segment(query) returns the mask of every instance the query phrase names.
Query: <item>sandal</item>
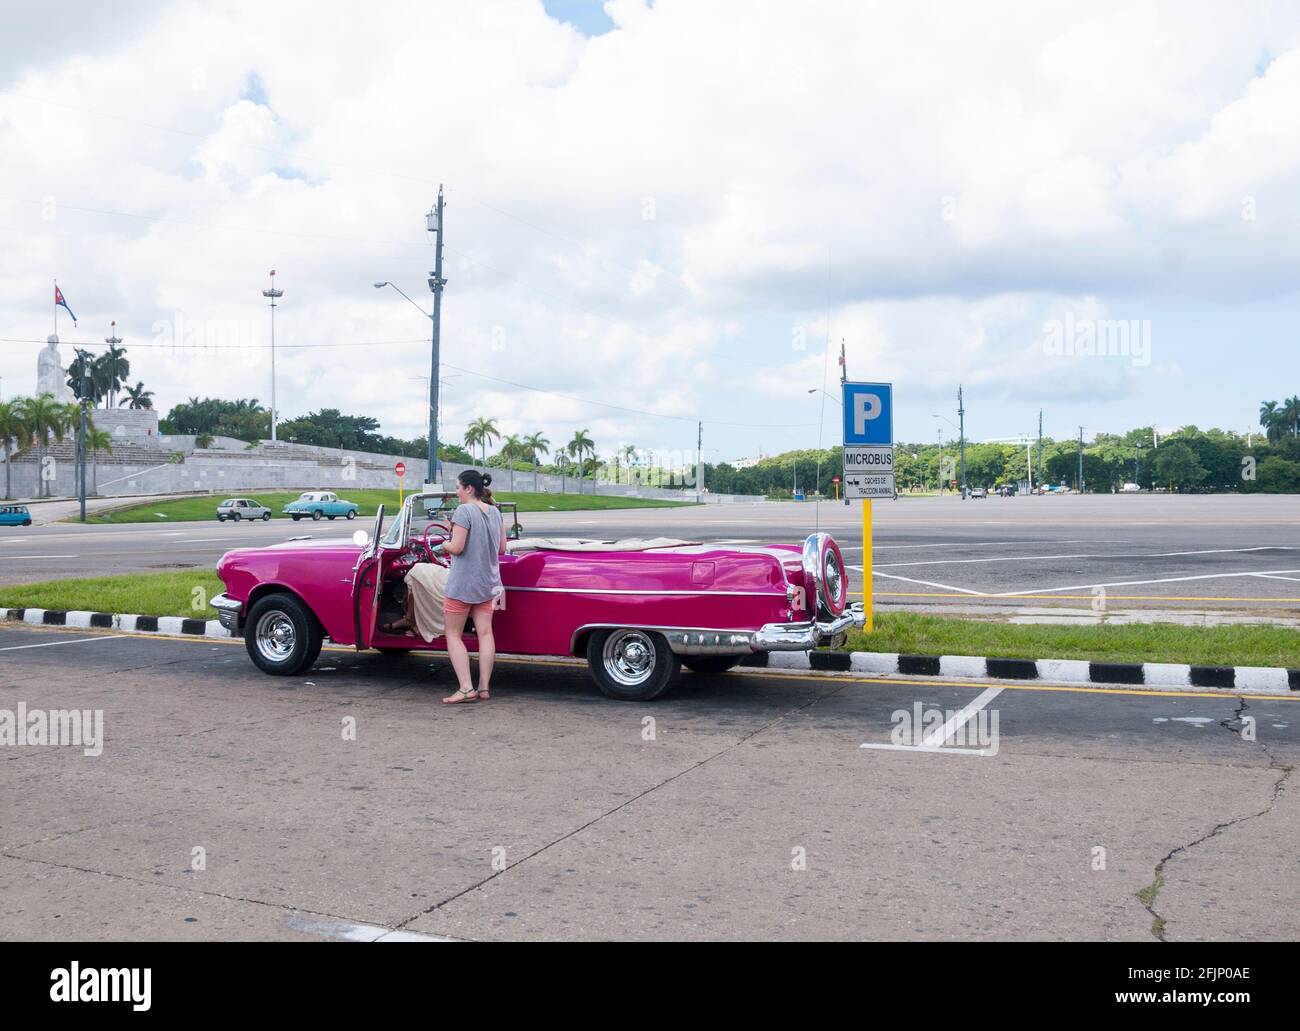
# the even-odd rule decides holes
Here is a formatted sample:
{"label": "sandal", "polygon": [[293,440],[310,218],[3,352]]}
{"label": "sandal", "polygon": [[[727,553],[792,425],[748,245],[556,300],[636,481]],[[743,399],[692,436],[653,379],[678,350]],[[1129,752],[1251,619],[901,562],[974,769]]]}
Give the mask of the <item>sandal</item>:
{"label": "sandal", "polygon": [[479,697],[477,691],[472,689],[467,693],[463,689],[459,689],[451,695],[441,699],[442,704],[459,704],[477,701]]}
{"label": "sandal", "polygon": [[414,625],[406,621],[404,616],[399,618],[381,626],[380,631],[386,634],[397,635],[413,636]]}
{"label": "sandal", "polygon": [[490,692],[486,689],[479,689],[476,691],[479,700],[488,700],[490,697]]}

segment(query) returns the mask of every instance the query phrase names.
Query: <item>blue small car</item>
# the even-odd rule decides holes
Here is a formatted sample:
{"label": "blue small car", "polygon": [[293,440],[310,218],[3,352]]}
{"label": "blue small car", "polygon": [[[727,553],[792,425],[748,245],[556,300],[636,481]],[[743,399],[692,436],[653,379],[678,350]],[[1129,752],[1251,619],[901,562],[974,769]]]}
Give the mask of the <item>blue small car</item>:
{"label": "blue small car", "polygon": [[17,525],[28,526],[32,524],[31,514],[25,505],[0,505],[0,526],[13,526]]}
{"label": "blue small car", "polygon": [[306,516],[318,521],[323,516],[331,520],[341,516],[351,521],[358,514],[359,508],[356,503],[340,499],[331,491],[304,492],[297,500],[283,507],[283,514],[290,515],[295,522]]}

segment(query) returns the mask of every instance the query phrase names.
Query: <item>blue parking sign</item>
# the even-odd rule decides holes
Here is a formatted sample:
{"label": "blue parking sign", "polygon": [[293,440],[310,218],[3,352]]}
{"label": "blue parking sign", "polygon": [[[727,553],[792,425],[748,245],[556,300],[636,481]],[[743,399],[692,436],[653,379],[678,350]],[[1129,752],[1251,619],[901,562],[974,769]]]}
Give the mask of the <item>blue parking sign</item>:
{"label": "blue parking sign", "polygon": [[843,389],[844,444],[889,446],[894,443],[892,412],[892,384],[844,382]]}

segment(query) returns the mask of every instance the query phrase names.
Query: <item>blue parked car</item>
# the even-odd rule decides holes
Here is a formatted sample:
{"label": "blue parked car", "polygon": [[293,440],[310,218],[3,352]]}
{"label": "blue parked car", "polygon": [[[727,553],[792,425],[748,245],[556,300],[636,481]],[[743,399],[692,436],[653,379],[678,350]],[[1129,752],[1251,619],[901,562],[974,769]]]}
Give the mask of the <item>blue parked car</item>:
{"label": "blue parked car", "polygon": [[28,526],[32,524],[31,514],[25,505],[2,505],[0,509],[0,526],[13,526],[17,525]]}
{"label": "blue parked car", "polygon": [[358,513],[358,504],[340,499],[332,492],[319,491],[302,493],[297,500],[286,505],[283,510],[284,514],[289,515],[296,521],[306,516],[318,521],[323,516],[331,520],[341,516],[349,520],[354,519]]}

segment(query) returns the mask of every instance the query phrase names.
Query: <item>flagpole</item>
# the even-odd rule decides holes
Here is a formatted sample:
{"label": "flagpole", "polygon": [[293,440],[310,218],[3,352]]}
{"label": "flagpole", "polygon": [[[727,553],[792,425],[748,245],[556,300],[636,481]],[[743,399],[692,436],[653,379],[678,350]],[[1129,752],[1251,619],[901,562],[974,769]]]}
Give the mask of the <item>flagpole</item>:
{"label": "flagpole", "polygon": [[58,307],[57,302],[57,279],[53,279],[55,290],[54,296],[56,300],[53,306],[54,324],[54,335],[57,339],[57,311]]}

